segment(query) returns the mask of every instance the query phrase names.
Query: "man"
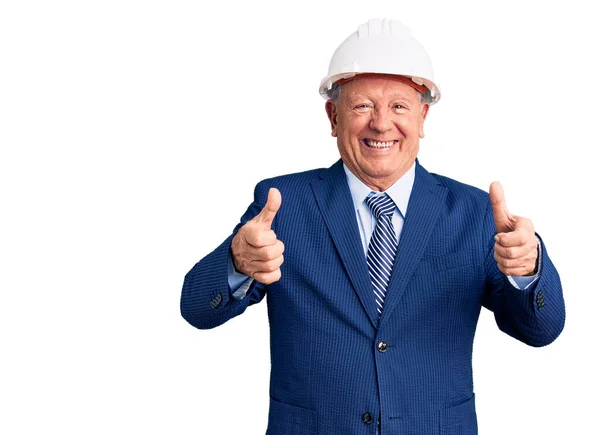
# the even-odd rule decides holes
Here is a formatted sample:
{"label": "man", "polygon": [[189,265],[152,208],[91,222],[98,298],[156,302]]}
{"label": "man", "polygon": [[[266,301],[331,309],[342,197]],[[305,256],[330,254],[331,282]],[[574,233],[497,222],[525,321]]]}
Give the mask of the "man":
{"label": "man", "polygon": [[545,346],[557,338],[564,325],[565,312],[560,279],[531,221],[508,212],[500,183],[491,183],[490,193],[426,171],[416,159],[429,107],[440,99],[426,52],[399,22],[370,20],[343,42],[333,55],[328,75],[321,84],[320,93],[327,97],[326,110],[342,159],[329,168],[272,178],[258,183],[252,203],[233,232],[217,249],[196,264],[184,279],[181,313],[190,324],[202,329],[217,327],[267,296],[271,341],[270,407],[267,435],[359,434],[477,434],[471,363],[473,338],[482,305],[494,312],[499,329],[531,346]]}

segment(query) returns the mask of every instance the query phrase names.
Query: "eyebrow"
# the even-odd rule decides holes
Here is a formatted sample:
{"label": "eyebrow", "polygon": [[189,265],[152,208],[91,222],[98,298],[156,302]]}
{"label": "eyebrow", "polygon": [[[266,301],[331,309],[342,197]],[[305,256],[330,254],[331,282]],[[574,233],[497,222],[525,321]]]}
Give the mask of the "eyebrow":
{"label": "eyebrow", "polygon": [[[392,94],[389,98],[391,100],[401,100],[411,103],[409,102],[414,102],[414,98],[411,97],[405,94],[395,93],[396,94]],[[371,100],[372,99],[370,95],[365,94],[353,93],[352,95],[348,96],[348,100],[351,102],[357,100],[363,99],[367,99]],[[416,99],[418,102],[418,97]]]}

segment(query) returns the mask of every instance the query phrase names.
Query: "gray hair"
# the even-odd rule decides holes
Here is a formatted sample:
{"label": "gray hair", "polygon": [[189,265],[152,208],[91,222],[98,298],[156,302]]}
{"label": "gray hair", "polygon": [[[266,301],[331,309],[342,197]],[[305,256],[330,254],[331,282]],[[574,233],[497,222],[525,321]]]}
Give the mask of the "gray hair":
{"label": "gray hair", "polygon": [[[331,89],[328,90],[327,93],[328,98],[333,100],[336,104],[339,100],[342,84],[334,83]],[[431,91],[427,87],[425,93],[418,92],[419,96],[420,103],[427,102],[429,105],[432,101]]]}

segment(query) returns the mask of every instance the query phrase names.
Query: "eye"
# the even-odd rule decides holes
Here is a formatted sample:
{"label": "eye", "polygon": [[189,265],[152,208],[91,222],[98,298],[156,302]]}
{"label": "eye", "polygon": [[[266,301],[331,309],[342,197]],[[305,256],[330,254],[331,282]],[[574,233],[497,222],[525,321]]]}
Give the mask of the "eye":
{"label": "eye", "polygon": [[406,109],[408,108],[400,104],[396,104],[393,106],[395,110],[399,110]]}
{"label": "eye", "polygon": [[358,112],[365,112],[369,110],[370,110],[371,106],[369,104],[365,103],[363,104],[359,104],[354,106],[353,109],[357,111]]}

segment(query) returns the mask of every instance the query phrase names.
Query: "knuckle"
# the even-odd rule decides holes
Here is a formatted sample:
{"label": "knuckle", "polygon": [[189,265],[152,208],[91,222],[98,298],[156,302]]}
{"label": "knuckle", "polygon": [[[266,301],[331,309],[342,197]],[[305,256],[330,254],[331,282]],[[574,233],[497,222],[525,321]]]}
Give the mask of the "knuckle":
{"label": "knuckle", "polygon": [[272,244],[270,243],[274,243],[277,239],[275,232],[272,230],[268,230],[270,231],[265,232],[264,237],[266,242]]}
{"label": "knuckle", "polygon": [[281,278],[281,273],[280,269],[276,269],[276,270],[264,273],[258,274],[256,275],[260,275],[260,279],[257,279],[261,282],[267,285],[271,284],[277,281]]}
{"label": "knuckle", "polygon": [[255,232],[253,228],[250,228],[246,230],[245,239],[247,244],[251,245],[255,245],[257,241],[257,235],[256,230]]}
{"label": "knuckle", "polygon": [[511,248],[510,254],[509,258],[514,259],[518,259],[521,255],[522,257],[522,250],[517,247],[513,247],[515,248]]}
{"label": "knuckle", "polygon": [[276,238],[274,233],[271,229],[267,231],[261,231],[260,234],[259,240],[261,244],[261,246],[266,246],[272,244]]}
{"label": "knuckle", "polygon": [[268,241],[268,237],[267,234],[260,232],[259,232],[256,237],[256,244],[259,246],[264,246],[266,245]]}
{"label": "knuckle", "polygon": [[271,260],[266,263],[266,268],[267,272],[274,272],[279,266],[278,258],[273,260]]}
{"label": "knuckle", "polygon": [[267,260],[269,261],[262,262],[259,267],[262,273],[268,273],[272,271],[272,262],[271,260]]}
{"label": "knuckle", "polygon": [[263,248],[259,248],[257,252],[257,256],[258,260],[262,261],[266,261],[270,260],[270,251],[271,247],[261,247]]}
{"label": "knuckle", "polygon": [[263,253],[263,257],[264,261],[269,262],[276,259],[279,255],[278,250],[276,245],[270,245],[265,247]]}
{"label": "knuckle", "polygon": [[526,269],[528,271],[533,270],[535,266],[535,262],[531,259],[527,259],[523,264],[523,266],[522,267]]}

